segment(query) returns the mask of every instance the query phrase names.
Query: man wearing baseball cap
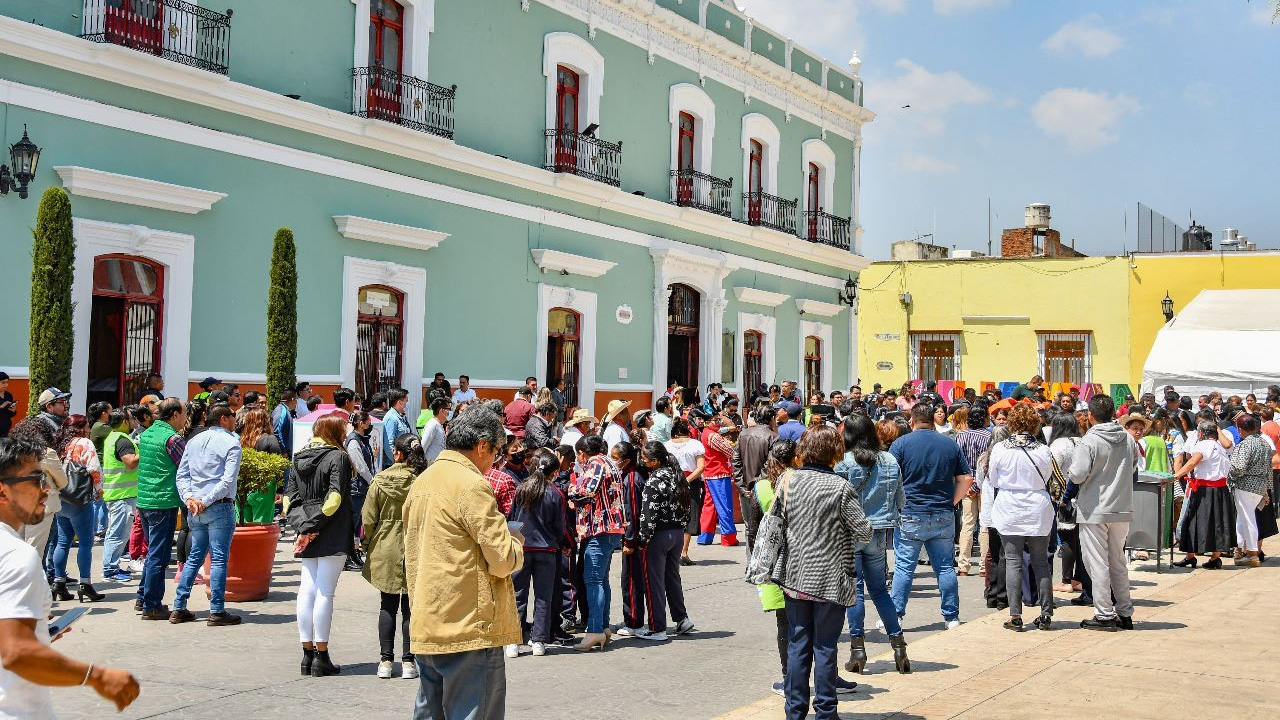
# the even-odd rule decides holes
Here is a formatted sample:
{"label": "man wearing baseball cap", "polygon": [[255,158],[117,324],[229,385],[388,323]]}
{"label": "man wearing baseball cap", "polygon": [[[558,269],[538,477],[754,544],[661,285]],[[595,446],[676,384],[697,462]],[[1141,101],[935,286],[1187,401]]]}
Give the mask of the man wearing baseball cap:
{"label": "man wearing baseball cap", "polygon": [[203,391],[195,395],[192,399],[202,401],[208,403],[211,393],[222,386],[222,381],[214,377],[210,376],[202,380],[199,384]]}
{"label": "man wearing baseball cap", "polygon": [[56,433],[69,413],[69,401],[71,393],[62,391],[54,386],[43,391],[38,397],[37,404],[40,409],[38,416],[48,424]]}

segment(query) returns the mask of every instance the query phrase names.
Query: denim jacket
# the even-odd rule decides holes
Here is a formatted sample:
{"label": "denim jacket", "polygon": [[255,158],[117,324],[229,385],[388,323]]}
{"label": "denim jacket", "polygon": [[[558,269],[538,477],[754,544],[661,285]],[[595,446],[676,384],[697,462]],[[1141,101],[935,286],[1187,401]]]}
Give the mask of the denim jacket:
{"label": "denim jacket", "polygon": [[859,494],[863,510],[873,529],[896,528],[899,524],[899,511],[905,506],[905,495],[902,484],[900,468],[896,459],[889,452],[878,452],[876,463],[869,473],[854,460],[852,453],[846,453],[844,457],[835,467],[835,472],[848,480]]}

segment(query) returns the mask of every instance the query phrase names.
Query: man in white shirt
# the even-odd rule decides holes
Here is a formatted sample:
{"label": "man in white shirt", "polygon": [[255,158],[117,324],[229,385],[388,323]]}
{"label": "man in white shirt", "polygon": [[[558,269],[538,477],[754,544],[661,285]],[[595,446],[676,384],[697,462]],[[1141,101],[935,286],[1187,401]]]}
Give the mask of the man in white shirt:
{"label": "man in white shirt", "polygon": [[455,407],[464,402],[469,403],[475,401],[477,397],[476,392],[470,388],[470,381],[468,375],[459,375],[459,388],[452,393],[452,401]]}
{"label": "man in white shirt", "polygon": [[560,445],[565,446],[576,447],[577,441],[582,438],[584,434],[590,431],[597,421],[586,408],[578,408],[566,423],[566,428],[561,438]]}
{"label": "man in white shirt", "polygon": [[38,554],[17,534],[23,525],[39,523],[44,517],[49,488],[38,464],[44,450],[39,444],[20,439],[0,438],[0,665],[0,718],[53,718],[51,686],[88,685],[120,710],[130,705],[140,692],[138,682],[129,672],[74,660],[51,649],[48,622],[52,600]]}
{"label": "man in white shirt", "polygon": [[630,418],[629,409],[630,401],[620,400],[613,400],[609,402],[607,413],[602,419],[606,426],[602,434],[607,446],[607,453],[610,453],[617,444],[631,440],[627,425]]}
{"label": "man in white shirt", "polygon": [[[421,441],[425,457],[428,462],[432,462],[445,449],[445,437],[444,424],[451,410],[450,402],[442,397],[438,397],[431,402],[430,409],[434,416],[424,427]],[[455,390],[454,398],[459,394]]]}

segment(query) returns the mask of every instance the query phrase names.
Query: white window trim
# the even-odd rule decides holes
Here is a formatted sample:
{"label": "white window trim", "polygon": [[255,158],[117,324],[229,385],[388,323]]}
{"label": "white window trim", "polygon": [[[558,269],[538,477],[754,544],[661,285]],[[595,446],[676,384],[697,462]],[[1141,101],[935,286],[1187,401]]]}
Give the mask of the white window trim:
{"label": "white window trim", "polygon": [[[829,324],[800,320],[799,327],[798,371],[797,376],[799,385],[801,389],[807,392],[806,379],[804,375],[805,361],[805,338],[809,336],[817,336],[822,344],[821,350],[822,354],[821,364],[822,382],[819,389],[828,394],[832,389],[839,389],[839,386],[834,384],[834,378],[832,374],[832,362],[834,349],[833,342],[833,327]],[[808,403],[808,398],[803,396],[802,401]]]}
{"label": "white window trim", "polygon": [[744,337],[746,332],[752,330],[760,332],[763,336],[761,367],[761,381],[767,384],[776,383],[776,343],[777,321],[774,316],[757,313],[739,312],[737,316],[738,329],[736,335],[735,354],[735,372],[736,384],[744,401],[755,389],[745,386],[745,363],[744,358],[745,346]]}
{"label": "white window trim", "polygon": [[743,178],[742,188],[744,193],[749,191],[750,169],[750,145],[752,140],[759,141],[763,147],[763,154],[761,166],[761,179],[763,192],[777,196],[777,175],[779,152],[781,145],[780,132],[774,123],[765,115],[758,113],[752,113],[744,116],[742,124]]}
{"label": "white window trim", "polygon": [[540,283],[538,287],[538,301],[536,330],[537,348],[534,374],[541,385],[547,376],[547,359],[549,320],[550,309],[561,307],[580,313],[580,342],[578,392],[578,405],[594,412],[594,398],[596,387],[597,319],[597,293]]}
{"label": "white window trim", "polygon": [[345,386],[354,388],[355,376],[359,289],[367,285],[383,285],[395,288],[404,294],[402,324],[404,330],[401,371],[401,385],[409,391],[409,408],[406,417],[416,418],[421,399],[420,389],[423,376],[423,348],[425,336],[426,269],[402,265],[396,263],[349,256],[344,256],[341,306],[340,349],[340,375]]}
{"label": "white window trim", "polygon": [[72,292],[73,314],[72,404],[75,411],[83,414],[86,400],[93,288],[93,267],[96,256],[112,254],[125,254],[149,259],[164,266],[164,280],[161,373],[171,395],[185,396],[190,370],[190,344],[192,321],[195,239],[193,235],[155,230],[147,227],[73,218],[73,230],[77,244]]}
{"label": "white window trim", "polygon": [[728,256],[717,251],[691,252],[668,245],[650,247],[655,269],[654,302],[653,384],[654,402],[665,390],[669,381],[667,365],[668,335],[667,311],[671,292],[667,287],[673,284],[685,284],[697,290],[701,295],[699,339],[699,384],[703,386],[711,382],[720,380],[723,347],[722,342],[723,317],[727,304],[724,282],[731,270]]}
{"label": "white window trim", "polygon": [[74,195],[151,208],[190,214],[196,214],[211,209],[213,204],[226,197],[226,193],[211,191],[77,166],[54,166],[68,192]]}
{"label": "white window trim", "polygon": [[[430,35],[434,28],[434,18],[435,0],[397,0],[404,9],[404,42],[402,64],[405,73],[422,80],[428,80],[428,62]],[[369,42],[370,0],[350,0],[355,6],[355,31],[353,67],[366,67],[369,62]]]}
{"label": "white window trim", "polygon": [[709,96],[698,86],[686,83],[671,86],[669,101],[669,120],[671,124],[671,148],[670,169],[675,170],[678,162],[679,154],[679,116],[681,112],[687,112],[695,118],[695,145],[694,170],[710,174],[713,142],[715,130],[715,105]]}
{"label": "white window trim", "polygon": [[[834,181],[836,166],[836,160],[834,152],[826,143],[819,139],[809,139],[802,144],[802,183],[801,211],[821,210],[833,215]],[[810,163],[816,164],[820,169],[818,208],[809,208],[808,177]]]}
{"label": "white window trim", "polygon": [[591,124],[600,124],[600,108],[604,82],[604,58],[587,40],[568,32],[551,32],[544,37],[544,74],[547,83],[546,94],[546,128],[555,128],[557,118],[557,66],[563,65],[572,69],[579,74],[579,124],[579,131]]}

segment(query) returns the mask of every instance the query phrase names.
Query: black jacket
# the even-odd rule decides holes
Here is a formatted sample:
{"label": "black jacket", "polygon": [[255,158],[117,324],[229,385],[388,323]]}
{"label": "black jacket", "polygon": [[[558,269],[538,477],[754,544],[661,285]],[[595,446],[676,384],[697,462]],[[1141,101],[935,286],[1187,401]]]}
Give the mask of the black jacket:
{"label": "black jacket", "polygon": [[350,497],[353,469],[344,449],[324,444],[311,444],[295,453],[292,468],[295,491],[301,500],[317,500],[323,502],[330,492],[338,492],[341,501],[336,512],[323,520],[319,528],[317,537],[301,552],[295,556],[309,558],[348,554],[354,550],[354,517]]}
{"label": "black jacket", "polygon": [[623,544],[629,547],[639,547],[640,517],[645,480],[641,474],[633,469],[629,471],[623,479],[622,488],[622,506],[624,522],[624,529]]}
{"label": "black jacket", "polygon": [[526,510],[517,502],[513,502],[509,520],[525,523],[520,532],[525,536],[523,546],[526,551],[552,552],[569,547],[567,542],[566,527],[567,504],[564,493],[553,485],[549,485],[543,495],[542,499],[530,510]]}
{"label": "black jacket", "polygon": [[756,425],[745,429],[741,432],[732,456],[733,481],[743,499],[754,498],[753,489],[756,481],[763,471],[771,444],[777,439],[776,432],[768,426]]}

